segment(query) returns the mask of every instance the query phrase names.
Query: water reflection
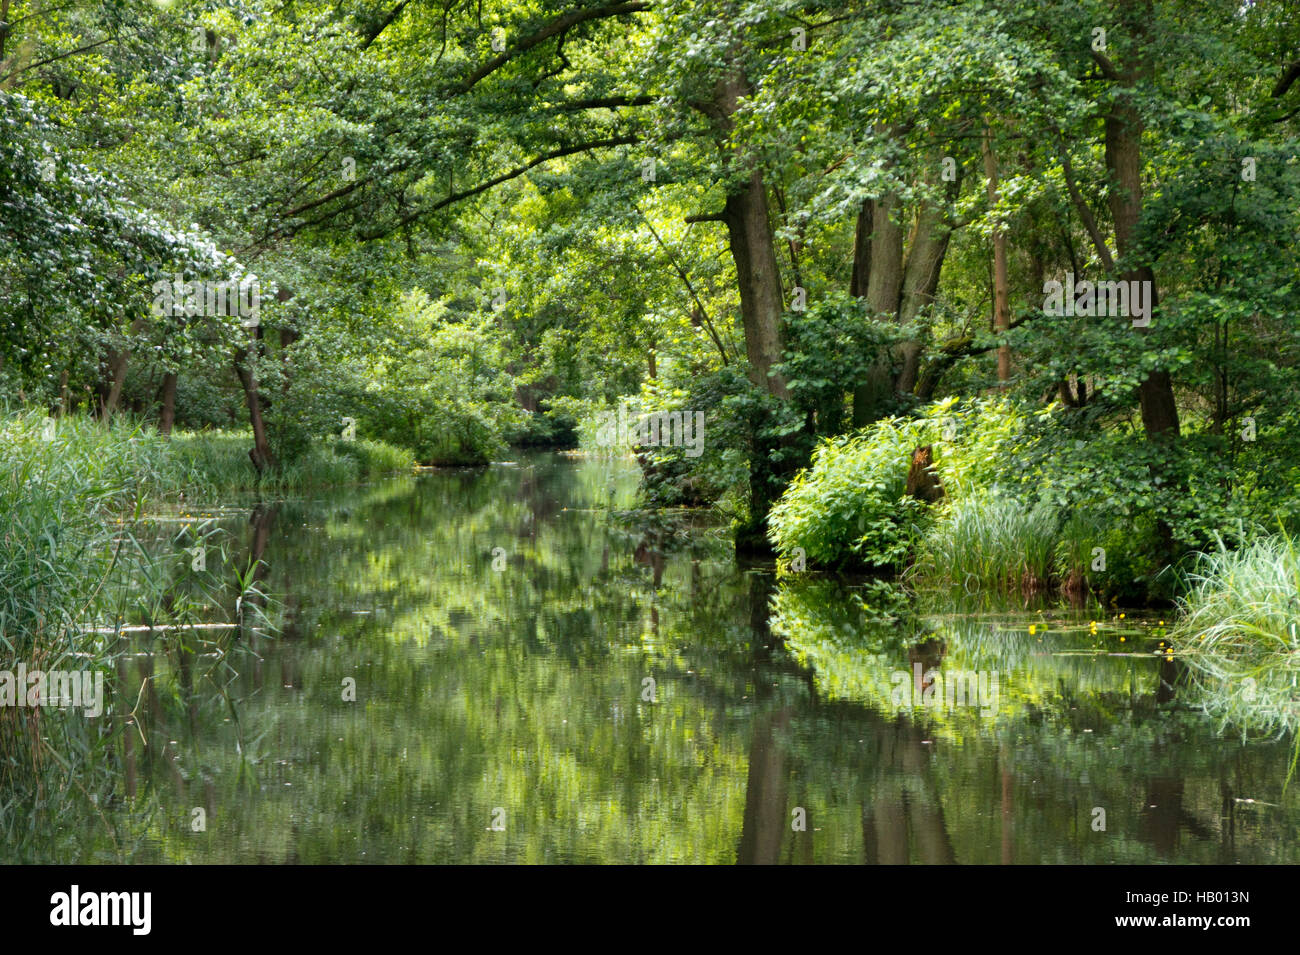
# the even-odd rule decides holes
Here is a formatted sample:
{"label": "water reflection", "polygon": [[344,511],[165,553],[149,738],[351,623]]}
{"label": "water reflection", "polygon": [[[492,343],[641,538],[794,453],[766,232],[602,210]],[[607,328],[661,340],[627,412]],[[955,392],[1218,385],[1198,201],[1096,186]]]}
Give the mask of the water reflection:
{"label": "water reflection", "polygon": [[[742,862],[996,863],[1296,861],[1297,796],[1282,793],[1289,747],[1216,738],[1207,720],[1178,701],[1179,665],[1062,614],[992,615],[914,604],[890,589],[737,568],[724,531],[685,511],[648,521],[617,511],[633,503],[636,470],[607,462],[541,457],[506,467],[427,474],[305,501],[265,505],[223,525],[238,544],[226,558],[232,568],[252,568],[281,631],[272,639],[254,625],[210,641],[140,642],[118,671],[116,767],[120,783],[104,819],[87,811],[75,861],[321,862]],[[967,676],[997,673],[997,697],[952,704],[925,693]],[[39,831],[16,855],[43,859]]]}

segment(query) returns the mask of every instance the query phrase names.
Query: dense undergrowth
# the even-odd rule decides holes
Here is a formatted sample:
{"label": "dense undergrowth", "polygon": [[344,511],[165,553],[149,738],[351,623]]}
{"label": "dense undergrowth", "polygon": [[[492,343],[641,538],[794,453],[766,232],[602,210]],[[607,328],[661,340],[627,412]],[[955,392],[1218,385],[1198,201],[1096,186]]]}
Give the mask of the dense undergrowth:
{"label": "dense undergrowth", "polygon": [[[1009,399],[948,401],[927,406],[914,416],[887,418],[859,432],[822,442],[771,512],[768,535],[781,558],[788,563],[801,551],[810,566],[905,573],[915,586],[1008,594],[1055,593],[1125,605],[1166,604],[1176,596],[1177,570],[1222,539],[1231,547],[1263,535],[1266,524],[1290,517],[1300,494],[1281,483],[1263,489],[1242,456],[1232,479],[1217,465],[1213,445],[1187,438],[1177,452],[1154,448],[1139,436],[1108,433],[1092,441],[1076,440],[1053,419],[1053,408],[1027,413]],[[942,499],[930,504],[906,494],[906,481],[914,449],[930,446],[934,473],[943,489]],[[1152,460],[1161,455],[1172,482],[1155,474]]]}

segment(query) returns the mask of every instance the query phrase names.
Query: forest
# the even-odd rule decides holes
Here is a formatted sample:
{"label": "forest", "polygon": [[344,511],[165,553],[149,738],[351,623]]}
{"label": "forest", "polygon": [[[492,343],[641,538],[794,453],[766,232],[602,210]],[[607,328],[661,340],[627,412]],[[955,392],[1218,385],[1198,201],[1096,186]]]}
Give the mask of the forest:
{"label": "forest", "polygon": [[1300,10],[1281,0],[0,0],[0,834],[11,862],[1300,862],[1300,717]]}

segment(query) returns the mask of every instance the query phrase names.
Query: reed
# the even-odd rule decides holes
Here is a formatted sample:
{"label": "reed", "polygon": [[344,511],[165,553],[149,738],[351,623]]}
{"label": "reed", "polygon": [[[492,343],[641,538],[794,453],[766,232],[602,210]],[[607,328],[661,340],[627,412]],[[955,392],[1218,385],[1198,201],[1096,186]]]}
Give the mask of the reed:
{"label": "reed", "polygon": [[1223,724],[1248,732],[1282,734],[1294,732],[1300,723],[1300,559],[1294,537],[1282,534],[1258,539],[1231,550],[1220,540],[1217,550],[1201,555],[1184,577],[1184,594],[1179,600],[1181,616],[1170,635],[1175,655],[1187,662],[1198,701]]}
{"label": "reed", "polygon": [[961,590],[969,594],[983,593],[990,595],[1019,593],[1026,596],[1044,592],[1056,577],[1054,570],[1058,530],[1057,517],[1045,507],[1027,508],[1013,500],[989,494],[979,494],[954,500],[922,540],[908,576],[920,586]]}

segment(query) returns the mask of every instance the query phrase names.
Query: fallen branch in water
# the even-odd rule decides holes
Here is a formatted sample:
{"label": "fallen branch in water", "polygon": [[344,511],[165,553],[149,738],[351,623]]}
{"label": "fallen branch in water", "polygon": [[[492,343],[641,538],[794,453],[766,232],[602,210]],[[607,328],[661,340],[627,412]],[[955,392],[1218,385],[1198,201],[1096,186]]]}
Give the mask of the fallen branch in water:
{"label": "fallen branch in water", "polygon": [[127,626],[123,627],[93,628],[82,631],[84,633],[104,634],[116,633],[157,632],[177,630],[237,629],[238,624],[230,623],[208,623],[204,624],[149,626],[145,625]]}

